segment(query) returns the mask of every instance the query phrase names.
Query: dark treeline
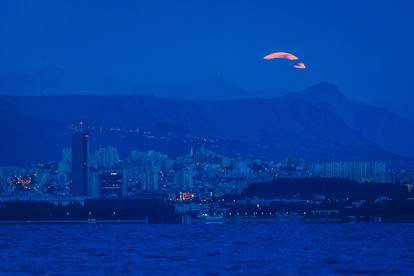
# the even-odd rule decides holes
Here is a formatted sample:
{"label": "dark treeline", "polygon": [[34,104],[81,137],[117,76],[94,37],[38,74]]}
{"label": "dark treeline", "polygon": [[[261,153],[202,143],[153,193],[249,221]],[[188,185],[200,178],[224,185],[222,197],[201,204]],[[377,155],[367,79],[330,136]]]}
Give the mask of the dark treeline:
{"label": "dark treeline", "polygon": [[340,198],[349,198],[353,200],[372,200],[378,197],[383,196],[394,198],[403,198],[409,196],[408,189],[404,186],[386,183],[360,183],[350,180],[334,178],[322,178],[317,177],[313,178],[280,178],[270,182],[264,183],[255,183],[244,189],[241,195],[242,198],[256,197],[268,199],[275,198],[290,198],[299,196],[302,199],[312,199],[314,194],[319,194],[324,195],[329,198],[339,199]]}
{"label": "dark treeline", "polygon": [[122,200],[86,200],[84,205],[77,203],[72,203],[67,205],[55,204],[47,202],[29,201],[11,201],[0,203],[0,220],[4,221],[15,220],[85,220],[89,219],[106,220],[139,220],[147,217],[150,223],[170,223],[178,221],[172,206],[160,200],[146,199],[124,199]]}

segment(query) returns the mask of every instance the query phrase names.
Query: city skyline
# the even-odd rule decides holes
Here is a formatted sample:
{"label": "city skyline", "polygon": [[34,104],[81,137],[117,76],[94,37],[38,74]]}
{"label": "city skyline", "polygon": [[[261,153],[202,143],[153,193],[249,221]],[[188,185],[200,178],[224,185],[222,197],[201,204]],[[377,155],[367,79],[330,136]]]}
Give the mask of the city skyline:
{"label": "city skyline", "polygon": [[[264,161],[256,158],[239,156],[228,156],[217,153],[202,146],[195,149],[191,147],[187,154],[174,158],[160,152],[149,150],[140,151],[131,150],[129,155],[122,158],[116,146],[97,147],[94,151],[90,151],[89,139],[91,135],[86,132],[82,122],[82,129],[75,129],[72,138],[72,147],[63,149],[61,160],[35,165],[40,167],[31,171],[21,167],[18,175],[19,168],[4,167],[3,171],[8,175],[7,171],[14,172],[14,177],[5,179],[0,178],[4,191],[8,190],[14,194],[21,189],[23,195],[33,190],[38,194],[81,197],[90,198],[116,198],[133,197],[144,191],[157,193],[162,192],[194,193],[198,198],[203,193],[210,192],[221,195],[239,193],[250,184],[262,181],[269,181],[279,178],[309,178],[316,177],[341,178],[364,183],[374,182],[381,183],[397,183],[405,185],[411,183],[411,172],[402,170],[388,170],[384,161],[375,160],[357,161],[345,160],[329,162],[308,162],[302,159],[288,158],[277,161]],[[43,184],[36,177],[39,171],[51,166],[47,164],[52,164],[49,175],[42,178]],[[51,179],[57,179],[57,183],[51,185]],[[58,176],[54,176],[56,163]],[[41,185],[46,185],[48,189],[43,189]],[[13,189],[7,188],[8,184]],[[178,194],[173,198],[179,198]]]}

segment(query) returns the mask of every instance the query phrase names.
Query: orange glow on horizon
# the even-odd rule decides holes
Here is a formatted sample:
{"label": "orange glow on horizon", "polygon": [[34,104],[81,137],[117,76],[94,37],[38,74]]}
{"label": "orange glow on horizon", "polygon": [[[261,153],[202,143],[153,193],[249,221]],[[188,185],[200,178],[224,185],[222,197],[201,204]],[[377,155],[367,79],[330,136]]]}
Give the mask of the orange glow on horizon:
{"label": "orange glow on horizon", "polygon": [[305,69],[306,67],[304,63],[302,62],[300,62],[296,64],[292,67],[299,69]]}
{"label": "orange glow on horizon", "polygon": [[292,60],[296,60],[300,59],[296,56],[292,54],[284,52],[277,52],[270,54],[262,58],[266,60],[277,59],[284,59]]}

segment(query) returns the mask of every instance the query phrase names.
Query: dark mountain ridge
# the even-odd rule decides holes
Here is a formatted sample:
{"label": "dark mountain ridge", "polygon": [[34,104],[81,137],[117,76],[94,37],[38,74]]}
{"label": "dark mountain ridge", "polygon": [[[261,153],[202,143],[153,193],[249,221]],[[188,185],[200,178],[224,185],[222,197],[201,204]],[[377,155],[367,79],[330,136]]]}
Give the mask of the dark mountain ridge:
{"label": "dark mountain ridge", "polygon": [[305,100],[324,109],[328,109],[339,115],[348,126],[365,138],[371,141],[382,148],[388,151],[403,155],[414,156],[414,122],[399,116],[399,115],[384,108],[358,103],[348,99],[341,93],[337,87],[329,83],[321,83],[297,93],[293,93],[287,96]]}
{"label": "dark mountain ridge", "polygon": [[[384,110],[351,102],[340,93],[335,86],[324,83],[312,87],[306,90],[283,97],[270,99],[248,99],[213,101],[170,99],[151,96],[125,96],[107,95],[103,96],[83,95],[0,97],[0,114],[4,131],[2,136],[0,164],[18,164],[59,158],[61,148],[70,143],[70,131],[67,127],[83,119],[88,126],[101,127],[117,127],[125,129],[133,129],[138,128],[159,133],[175,133],[199,137],[208,137],[217,139],[228,146],[219,147],[218,151],[228,153],[232,144],[238,145],[236,153],[274,160],[287,156],[293,156],[312,161],[325,160],[383,159],[396,166],[410,166],[414,164],[413,159],[400,156],[414,154],[408,143],[409,137],[397,140],[391,140],[400,133],[387,134],[387,129],[410,135],[412,142],[414,137],[414,127],[412,123]],[[146,148],[161,149],[177,153],[173,148],[188,149],[191,145],[184,141],[177,140],[162,146],[152,141],[133,139],[124,135],[111,139],[110,143],[123,145],[124,149]],[[361,114],[369,114],[362,121],[369,125],[364,128],[358,119]],[[102,138],[98,145],[104,145],[110,142]],[[381,133],[385,133],[386,137],[379,137]]]}

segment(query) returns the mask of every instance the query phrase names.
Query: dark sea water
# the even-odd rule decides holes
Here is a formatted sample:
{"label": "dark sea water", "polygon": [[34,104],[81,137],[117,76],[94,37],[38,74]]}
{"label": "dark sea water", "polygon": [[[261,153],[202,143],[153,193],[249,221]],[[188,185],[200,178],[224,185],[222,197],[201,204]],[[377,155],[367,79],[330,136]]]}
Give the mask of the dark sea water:
{"label": "dark sea water", "polygon": [[361,274],[414,275],[414,224],[262,224],[240,225],[234,224],[212,225],[155,225],[133,224],[49,224],[47,225],[0,225],[0,275],[32,274],[47,275],[106,275],[131,274],[144,275],[188,275],[214,275],[223,274],[244,275],[248,274],[263,275],[304,275]]}

